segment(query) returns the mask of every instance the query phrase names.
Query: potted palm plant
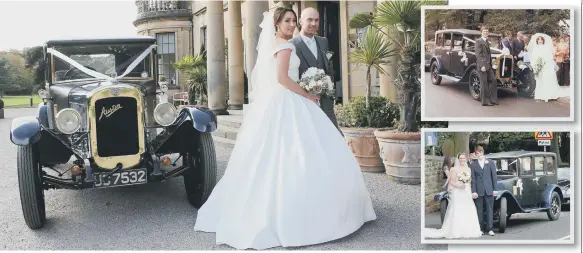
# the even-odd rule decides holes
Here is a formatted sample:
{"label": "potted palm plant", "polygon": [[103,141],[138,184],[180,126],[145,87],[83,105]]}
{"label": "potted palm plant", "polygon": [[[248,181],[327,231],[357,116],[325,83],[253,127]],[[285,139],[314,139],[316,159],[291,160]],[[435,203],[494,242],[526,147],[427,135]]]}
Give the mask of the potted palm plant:
{"label": "potted palm plant", "polygon": [[186,56],[180,60],[174,63],[174,67],[183,75],[184,75],[186,80],[183,84],[189,93],[189,104],[205,104],[207,93],[207,75],[205,53],[203,50],[200,55],[194,56]]}
{"label": "potted palm plant", "polygon": [[362,171],[369,172],[382,172],[385,170],[379,155],[379,146],[373,132],[378,128],[390,126],[391,122],[388,118],[391,116],[388,112],[390,105],[386,99],[381,97],[371,97],[371,71],[373,68],[382,73],[387,73],[381,66],[388,63],[388,58],[394,54],[394,50],[389,49],[390,45],[379,32],[373,29],[368,29],[366,33],[356,47],[354,51],[349,54],[350,62],[356,64],[349,74],[363,66],[366,68],[366,96],[353,98],[348,104],[338,109],[339,124],[346,140],[358,161]]}
{"label": "potted palm plant", "polygon": [[379,144],[381,157],[382,157],[386,172],[390,180],[408,184],[419,184],[421,177],[421,135],[417,118],[418,107],[420,106],[420,88],[421,36],[420,32],[421,22],[421,5],[438,5],[447,4],[447,1],[386,1],[378,4],[374,13],[365,13],[356,15],[350,23],[353,28],[364,28],[375,29],[395,45],[398,53],[398,70],[394,82],[397,89],[399,109],[399,121],[395,128],[378,129],[374,132]]}

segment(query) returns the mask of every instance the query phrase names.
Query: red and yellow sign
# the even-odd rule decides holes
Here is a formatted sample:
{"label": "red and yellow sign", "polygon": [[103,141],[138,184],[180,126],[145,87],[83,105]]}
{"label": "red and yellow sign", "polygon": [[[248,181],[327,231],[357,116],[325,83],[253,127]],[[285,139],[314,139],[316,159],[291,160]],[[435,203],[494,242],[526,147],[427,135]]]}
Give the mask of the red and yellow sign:
{"label": "red and yellow sign", "polygon": [[537,131],[539,132],[535,132],[535,139],[540,140],[552,140],[553,136],[552,132],[542,131]]}

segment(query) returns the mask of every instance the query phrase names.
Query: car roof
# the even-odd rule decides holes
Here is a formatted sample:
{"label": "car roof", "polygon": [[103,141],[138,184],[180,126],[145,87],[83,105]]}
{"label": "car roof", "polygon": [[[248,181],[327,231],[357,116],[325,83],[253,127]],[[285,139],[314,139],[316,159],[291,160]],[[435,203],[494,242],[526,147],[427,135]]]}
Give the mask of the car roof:
{"label": "car roof", "polygon": [[[435,32],[438,33],[447,33],[449,32],[466,34],[475,35],[481,35],[481,31],[477,30],[463,29],[446,29],[442,30],[439,30]],[[492,33],[490,33],[489,36],[501,36],[500,34]]]}
{"label": "car roof", "polygon": [[493,153],[485,155],[485,157],[490,159],[503,158],[514,158],[527,156],[538,155],[548,155],[555,156],[557,155],[553,152],[532,151],[526,151],[522,150],[520,151],[509,151],[505,152]]}
{"label": "car roof", "polygon": [[49,47],[52,46],[84,45],[95,44],[120,44],[143,43],[148,43],[152,44],[156,43],[156,39],[150,36],[131,36],[127,37],[109,37],[87,38],[70,38],[56,39],[50,40],[44,43]]}

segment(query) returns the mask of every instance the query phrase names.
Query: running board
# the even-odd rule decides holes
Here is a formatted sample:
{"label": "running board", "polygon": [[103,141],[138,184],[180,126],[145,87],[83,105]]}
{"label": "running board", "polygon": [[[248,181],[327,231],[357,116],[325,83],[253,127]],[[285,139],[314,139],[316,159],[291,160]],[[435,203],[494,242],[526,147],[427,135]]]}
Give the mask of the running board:
{"label": "running board", "polygon": [[448,79],[453,81],[458,82],[462,79],[454,77],[448,75],[444,75],[440,74],[439,76],[443,78]]}

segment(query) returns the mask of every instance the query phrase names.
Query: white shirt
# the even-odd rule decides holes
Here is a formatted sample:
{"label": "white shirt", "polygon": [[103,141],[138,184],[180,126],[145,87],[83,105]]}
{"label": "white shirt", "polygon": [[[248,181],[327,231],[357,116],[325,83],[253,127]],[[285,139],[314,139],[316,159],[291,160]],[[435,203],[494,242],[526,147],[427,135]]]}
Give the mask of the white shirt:
{"label": "white shirt", "polygon": [[317,44],[314,36],[310,37],[304,36],[305,35],[300,35],[302,39],[307,46],[310,50],[316,59],[318,59],[317,48]]}
{"label": "white shirt", "polygon": [[485,164],[485,160],[478,160],[479,164],[483,170]]}

